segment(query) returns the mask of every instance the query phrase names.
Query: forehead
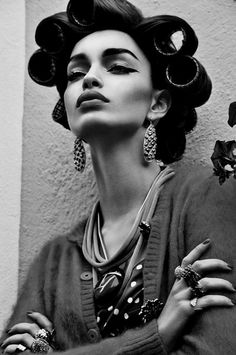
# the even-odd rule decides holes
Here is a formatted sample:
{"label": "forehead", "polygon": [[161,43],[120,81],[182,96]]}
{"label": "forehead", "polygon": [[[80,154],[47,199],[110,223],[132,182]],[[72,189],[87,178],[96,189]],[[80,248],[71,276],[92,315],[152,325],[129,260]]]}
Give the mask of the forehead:
{"label": "forehead", "polygon": [[133,52],[141,61],[148,62],[148,60],[143,52],[131,36],[124,32],[119,31],[115,30],[104,30],[102,31],[98,31],[88,35],[76,43],[72,51],[71,56],[73,56],[77,54],[82,53],[89,55],[99,55],[103,53],[106,49],[111,48],[122,48],[127,49]]}

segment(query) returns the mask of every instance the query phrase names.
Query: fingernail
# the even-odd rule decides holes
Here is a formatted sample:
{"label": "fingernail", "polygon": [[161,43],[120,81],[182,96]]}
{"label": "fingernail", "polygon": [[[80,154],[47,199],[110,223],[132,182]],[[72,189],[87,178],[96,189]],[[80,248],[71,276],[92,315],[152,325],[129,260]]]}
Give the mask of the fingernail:
{"label": "fingernail", "polygon": [[10,328],[6,330],[6,333],[10,333],[11,332],[11,328]]}
{"label": "fingernail", "polygon": [[202,244],[206,245],[210,243],[210,239],[209,238],[205,240]]}
{"label": "fingernail", "polygon": [[236,305],[236,301],[231,299],[230,301],[231,301],[232,306],[235,306]]}
{"label": "fingernail", "polygon": [[32,311],[28,311],[27,314],[27,315],[31,315],[33,312]]}
{"label": "fingernail", "polygon": [[231,265],[227,263],[226,266],[227,264],[228,269],[233,270],[233,266],[231,266]]}

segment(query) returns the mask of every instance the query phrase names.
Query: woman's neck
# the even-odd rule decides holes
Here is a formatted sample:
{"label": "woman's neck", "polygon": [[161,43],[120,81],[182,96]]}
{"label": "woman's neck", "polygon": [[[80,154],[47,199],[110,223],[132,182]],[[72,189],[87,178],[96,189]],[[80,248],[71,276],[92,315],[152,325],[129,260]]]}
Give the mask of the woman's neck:
{"label": "woman's neck", "polygon": [[107,223],[129,218],[136,215],[155,177],[158,173],[160,169],[155,162],[147,164],[142,157],[142,145],[139,139],[128,139],[119,143],[109,145],[102,144],[91,147],[91,154],[99,193],[100,203],[104,221]]}

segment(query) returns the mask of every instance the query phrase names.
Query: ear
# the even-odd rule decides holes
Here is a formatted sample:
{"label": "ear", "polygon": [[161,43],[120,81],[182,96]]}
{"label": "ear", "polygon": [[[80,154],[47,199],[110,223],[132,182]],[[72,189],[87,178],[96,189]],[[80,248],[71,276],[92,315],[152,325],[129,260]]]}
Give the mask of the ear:
{"label": "ear", "polygon": [[154,90],[153,92],[152,99],[149,111],[148,110],[147,116],[148,120],[152,122],[154,126],[156,126],[160,119],[166,115],[171,106],[171,98],[170,94],[168,90],[162,89],[164,90]]}

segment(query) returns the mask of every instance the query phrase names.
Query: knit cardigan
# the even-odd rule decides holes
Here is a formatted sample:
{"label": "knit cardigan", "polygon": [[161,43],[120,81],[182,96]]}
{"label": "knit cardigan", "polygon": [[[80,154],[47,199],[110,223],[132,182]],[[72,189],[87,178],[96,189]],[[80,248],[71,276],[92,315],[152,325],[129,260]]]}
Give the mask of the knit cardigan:
{"label": "knit cardigan", "polygon": [[[144,354],[163,355],[166,351],[159,335],[156,319],[141,327],[125,331],[120,336],[102,339],[96,321],[93,297],[93,284],[91,267],[85,259],[81,248],[85,223],[81,223],[65,236],[60,236],[45,245],[31,267],[26,281],[22,289],[12,315],[7,325],[8,328],[19,322],[30,322],[27,316],[27,311],[37,311],[47,316],[52,322],[56,331],[57,351],[66,353],[64,355]],[[148,242],[143,272],[144,282],[144,299],[153,299],[157,297],[165,303],[175,279],[174,272],[176,266],[180,264],[183,257],[198,244],[207,238],[211,238],[211,246],[202,258],[221,258],[236,268],[236,181],[231,179],[220,186],[217,178],[208,170],[196,168],[193,174],[177,171],[175,176],[166,183],[160,194],[156,209],[151,222],[151,231]],[[230,355],[236,354],[236,308],[218,307],[212,307],[196,313],[190,320],[173,354]],[[234,268],[232,272],[217,272],[211,275],[227,279],[236,285],[236,272]],[[225,293],[231,298],[236,297],[231,293]],[[7,337],[3,332],[2,341]]]}

